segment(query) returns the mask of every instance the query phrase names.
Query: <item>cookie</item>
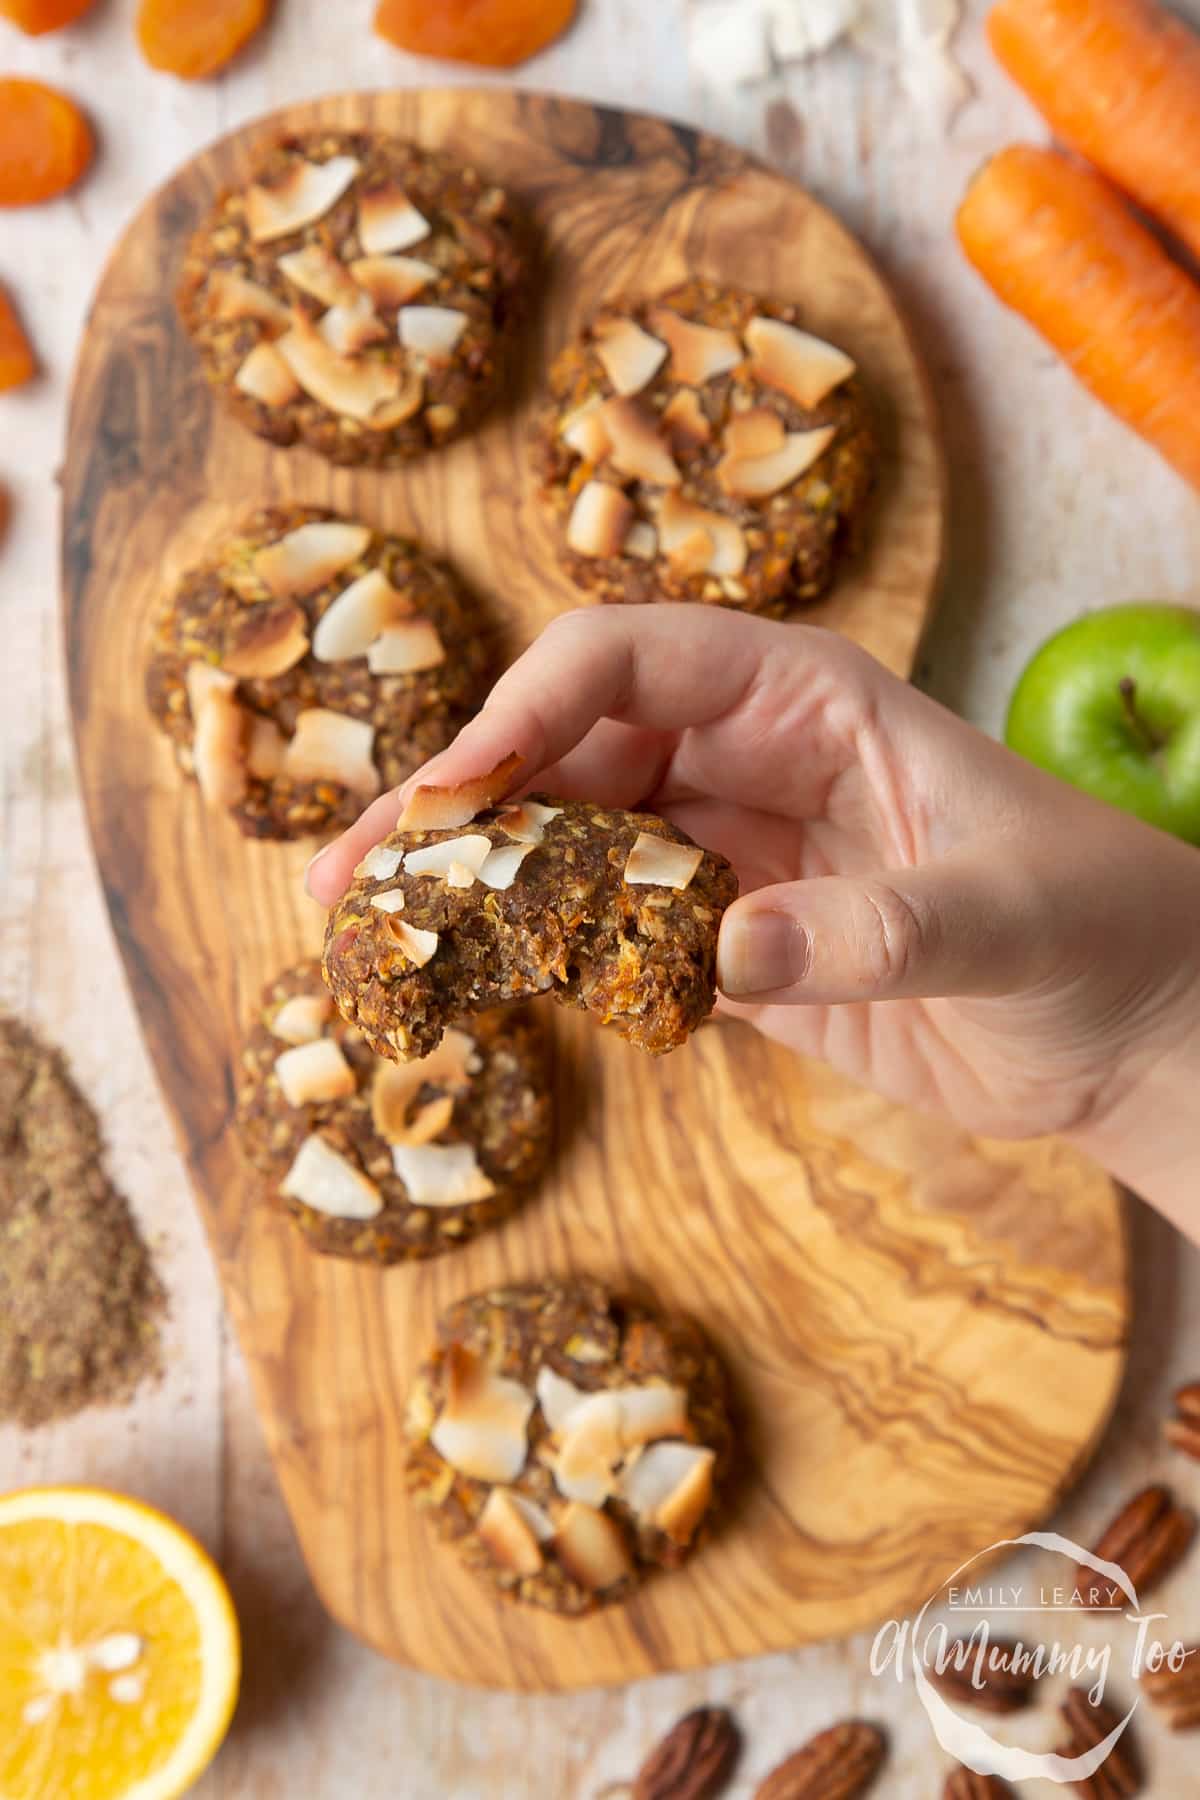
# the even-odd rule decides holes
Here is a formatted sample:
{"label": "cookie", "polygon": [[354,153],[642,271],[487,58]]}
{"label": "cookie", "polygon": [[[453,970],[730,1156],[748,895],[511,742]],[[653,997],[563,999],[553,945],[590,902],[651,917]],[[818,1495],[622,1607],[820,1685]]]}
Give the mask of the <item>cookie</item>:
{"label": "cookie", "polygon": [[186,574],[157,622],[146,679],[149,707],[211,805],[228,809],[247,836],[284,839],[344,828],[382,788],[397,785],[452,739],[485,694],[490,661],[480,610],[441,568],[410,542],[316,508],[290,507],[259,511],[206,562]]}
{"label": "cookie", "polygon": [[323,131],[286,139],[269,154],[246,187],[225,195],[189,243],[178,293],[179,310],[211,385],[247,427],[278,445],[304,444],[337,464],[392,466],[468,432],[491,403],[502,381],[523,267],[505,194],[474,170],[382,134]]}
{"label": "cookie", "polygon": [[339,1008],[380,1054],[404,1060],[429,1054],[447,1027],[499,1003],[544,993],[588,1011],[642,1049],[658,1054],[677,1048],[713,1009],[717,936],[722,915],[738,891],[731,865],[659,817],[538,796],[498,807],[487,802],[512,781],[512,767],[502,764],[492,778],[457,789],[418,789],[402,816],[403,826],[370,852],[327,921],[323,971]]}
{"label": "cookie", "polygon": [[857,536],[875,470],[877,449],[864,389],[851,357],[800,328],[801,310],[695,279],[651,301],[607,306],[554,362],[550,378],[552,402],[543,415],[535,438],[535,461],[544,496],[560,528],[560,556],[573,581],[602,601],[625,603],[661,600],[709,602],[776,617],[822,595]]}
{"label": "cookie", "polygon": [[267,986],[241,1053],[236,1126],[243,1150],[315,1250],[381,1264],[430,1256],[455,1247],[510,1213],[535,1186],[548,1160],[552,1116],[546,1049],[540,1028],[523,1007],[472,1019],[470,1031],[449,1031],[435,1056],[419,1066],[383,1062],[372,1054],[359,1031],[337,1016],[314,959],[286,972]]}
{"label": "cookie", "polygon": [[613,1297],[595,1280],[574,1280],[498,1288],[458,1302],[439,1321],[436,1347],[414,1381],[406,1414],[409,1490],[476,1575],[510,1597],[571,1617],[626,1598],[656,1569],[679,1567],[701,1541],[731,1461],[731,1436],[721,1371],[715,1354],[695,1324],[640,1302]]}

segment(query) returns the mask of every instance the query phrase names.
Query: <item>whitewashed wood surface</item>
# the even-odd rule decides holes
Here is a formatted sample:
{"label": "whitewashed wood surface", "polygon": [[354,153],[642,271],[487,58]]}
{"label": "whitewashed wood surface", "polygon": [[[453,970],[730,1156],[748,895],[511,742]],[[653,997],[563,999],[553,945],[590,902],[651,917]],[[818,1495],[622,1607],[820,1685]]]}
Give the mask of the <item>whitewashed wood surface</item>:
{"label": "whitewashed wood surface", "polygon": [[[229,1743],[195,1793],[203,1800],[469,1800],[590,1797],[631,1774],[655,1738],[684,1708],[707,1699],[736,1705],[749,1743],[733,1795],[746,1800],[766,1770],[812,1731],[852,1713],[886,1722],[894,1750],[878,1792],[903,1800],[938,1794],[947,1764],[911,1691],[870,1677],[865,1639],[603,1693],[542,1700],[457,1690],[385,1663],[326,1620],[313,1598],[272,1479],[205,1245],[132,1016],[93,870],[76,791],[57,646],[57,467],[71,362],[93,284],[115,236],[153,186],[212,136],[286,101],[334,89],[479,80],[472,72],[406,58],[370,35],[371,0],[278,0],[273,26],[223,79],[189,88],[145,69],[132,42],[133,0],[100,0],[91,19],[51,38],[26,41],[0,21],[0,70],[57,81],[88,103],[101,140],[98,166],[76,195],[35,211],[0,214],[0,277],[18,293],[45,371],[31,388],[0,396],[0,480],[11,496],[11,521],[0,552],[0,855],[0,1000],[70,1047],[78,1075],[106,1122],[114,1174],[135,1205],[171,1290],[167,1378],[125,1410],[98,1412],[39,1434],[0,1430],[0,1488],[56,1479],[108,1483],[166,1506],[213,1548],[230,1577],[247,1639],[246,1691]],[[951,214],[971,169],[1007,139],[1044,136],[1036,117],[987,59],[976,0],[959,45],[978,92],[949,135],[914,110],[890,73],[843,50],[748,88],[706,88],[688,60],[699,0],[582,0],[580,23],[564,41],[519,72],[524,85],[668,113],[721,132],[772,159],[823,197],[865,238],[893,279],[925,350],[944,416],[953,485],[952,559],[945,597],[919,673],[923,685],[988,730],[998,730],[1014,676],[1038,639],[1082,609],[1123,598],[1179,595],[1200,587],[1200,503],[1164,466],[1076,389],[1052,356],[990,298],[954,251]],[[1098,1462],[1064,1510],[1059,1527],[1087,1539],[1131,1488],[1159,1472],[1200,1503],[1200,1468],[1163,1455],[1157,1427],[1169,1388],[1200,1373],[1200,1257],[1138,1206],[1139,1312],[1129,1386]],[[1155,1796],[1173,1800],[1195,1790],[1195,1749],[1142,1718]],[[1200,1634],[1198,1558],[1165,1592],[1172,1629]]]}

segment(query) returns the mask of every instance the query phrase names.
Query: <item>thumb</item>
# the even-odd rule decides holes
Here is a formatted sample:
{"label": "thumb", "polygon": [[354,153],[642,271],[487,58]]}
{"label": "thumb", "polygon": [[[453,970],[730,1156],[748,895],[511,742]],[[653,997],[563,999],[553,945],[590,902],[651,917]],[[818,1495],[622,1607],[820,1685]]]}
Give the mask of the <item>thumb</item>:
{"label": "thumb", "polygon": [[860,878],[828,877],[763,888],[733,904],[723,919],[718,948],[718,984],[727,998],[773,1004],[833,1004],[904,998],[1009,993],[1029,985],[1046,947],[1039,939],[1028,883],[999,871],[949,859],[919,868]]}

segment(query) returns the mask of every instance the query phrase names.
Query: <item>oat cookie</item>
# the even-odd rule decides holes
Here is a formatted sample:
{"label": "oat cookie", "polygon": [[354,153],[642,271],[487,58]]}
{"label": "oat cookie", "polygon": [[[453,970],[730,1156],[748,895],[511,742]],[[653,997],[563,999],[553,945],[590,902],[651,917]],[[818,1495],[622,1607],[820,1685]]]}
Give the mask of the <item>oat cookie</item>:
{"label": "oat cookie", "polygon": [[545,1041],[538,1024],[523,1007],[472,1019],[469,1031],[449,1031],[435,1055],[420,1065],[400,1065],[374,1057],[359,1031],[337,1016],[314,959],[286,972],[267,986],[240,1055],[237,1127],[244,1154],[266,1178],[314,1249],[380,1264],[425,1257],[453,1248],[511,1212],[535,1185],[546,1164],[551,1138],[551,1109]]}
{"label": "oat cookie", "polygon": [[[722,913],[737,895],[736,877],[724,858],[693,845],[683,832],[656,816],[533,795],[516,804],[488,805],[486,789],[467,783],[464,789],[418,789],[402,817],[405,824],[370,852],[327,922],[324,971],[337,1005],[380,1054],[403,1060],[425,1056],[438,1044],[446,1027],[498,1003],[543,993],[591,1012],[641,1048],[659,1054],[678,1047],[714,1005],[716,944]],[[508,777],[495,771],[501,792]]]}
{"label": "oat cookie", "polygon": [[566,1616],[627,1598],[654,1569],[679,1567],[700,1541],[733,1452],[722,1377],[716,1356],[694,1323],[638,1302],[612,1296],[595,1280],[572,1280],[499,1288],[458,1302],[439,1321],[436,1347],[414,1382],[407,1411],[409,1489],[478,1576],[510,1596]]}
{"label": "oat cookie", "polygon": [[178,294],[180,312],[211,384],[248,428],[281,446],[303,443],[338,464],[391,466],[470,431],[497,393],[503,374],[522,270],[507,198],[476,171],[387,135],[326,131],[285,139],[270,153],[247,186],[224,197],[189,244]]}
{"label": "oat cookie", "polygon": [[451,740],[485,694],[490,658],[480,608],[414,544],[316,508],[288,507],[257,512],[204,563],[186,575],[158,619],[146,679],[149,706],[211,805],[229,810],[246,836],[292,838],[346,827],[382,788],[398,784]]}
{"label": "oat cookie", "polygon": [[535,458],[543,492],[562,529],[560,555],[573,580],[605,602],[669,600],[709,602],[774,616],[819,597],[832,582],[837,563],[856,537],[878,455],[863,387],[850,356],[801,329],[802,310],[695,279],[647,302],[609,304],[555,361],[549,378],[553,397],[536,433]]}

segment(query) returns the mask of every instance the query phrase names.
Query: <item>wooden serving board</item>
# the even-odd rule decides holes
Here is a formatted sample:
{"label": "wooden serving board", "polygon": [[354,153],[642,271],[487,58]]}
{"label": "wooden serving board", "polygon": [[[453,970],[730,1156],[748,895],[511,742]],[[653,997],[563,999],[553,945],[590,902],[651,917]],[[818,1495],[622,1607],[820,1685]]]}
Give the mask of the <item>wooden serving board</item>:
{"label": "wooden serving board", "polygon": [[[964,1557],[1044,1516],[1090,1453],[1122,1374],[1127,1305],[1119,1204],[1109,1182],[1061,1145],[996,1146],[907,1114],[733,1026],[707,1027],[684,1051],[656,1064],[583,1020],[556,1015],[560,1155],[545,1191],[499,1231],[433,1263],[381,1272],[316,1258],[281,1217],[258,1202],[231,1140],[232,1047],[264,980],[319,942],[321,915],[299,886],[309,847],[246,843],[229,822],[206,814],[143,710],[140,677],[149,619],[163,589],[251,504],[320,501],[428,540],[496,605],[513,649],[576,597],[557,569],[526,466],[525,433],[539,367],[604,293],[653,289],[698,272],[802,301],[809,322],[855,354],[880,405],[888,456],[868,553],[813,616],[852,635],[897,671],[909,671],[937,580],[943,524],[943,479],[924,381],[887,291],[858,245],[806,194],[724,144],[662,121],[504,91],[340,97],[287,110],[206,150],[146,204],[119,244],[98,291],[77,369],[65,474],[65,635],[74,728],[96,854],[141,1022],[187,1154],[280,1479],[317,1587],[334,1615],[387,1654],[439,1674],[484,1684],[547,1690],[614,1681],[843,1634],[918,1603]],[[274,452],[215,411],[172,314],[171,293],[184,237],[221,187],[245,179],[254,153],[282,130],[319,123],[393,129],[479,162],[524,201],[542,234],[538,335],[508,409],[474,439],[398,474],[335,473],[307,452]],[[650,1290],[701,1317],[729,1364],[745,1446],[744,1474],[721,1531],[685,1571],[653,1580],[631,1604],[574,1624],[498,1603],[468,1579],[404,1496],[401,1415],[408,1380],[442,1307],[483,1285],[575,1269]]]}

